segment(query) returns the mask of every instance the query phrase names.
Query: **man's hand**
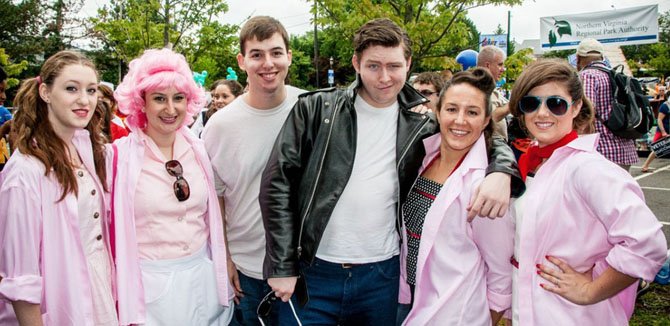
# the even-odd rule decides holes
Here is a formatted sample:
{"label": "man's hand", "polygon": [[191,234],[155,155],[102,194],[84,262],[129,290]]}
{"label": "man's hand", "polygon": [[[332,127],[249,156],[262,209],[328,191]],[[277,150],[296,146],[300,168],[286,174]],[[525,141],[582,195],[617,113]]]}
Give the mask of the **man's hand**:
{"label": "man's hand", "polygon": [[288,277],[268,278],[267,282],[274,292],[276,297],[280,298],[284,302],[288,302],[294,291],[297,280],[297,275],[292,277]]}
{"label": "man's hand", "polygon": [[233,288],[235,295],[234,300],[235,304],[239,304],[240,298],[244,297],[244,293],[241,287],[239,279],[239,275],[236,266],[229,255],[227,261],[227,268],[229,281]]}
{"label": "man's hand", "polygon": [[474,189],[470,202],[467,208],[468,212],[468,221],[472,221],[475,216],[485,216],[491,218],[502,217],[507,212],[510,200],[511,185],[511,176],[501,172],[493,172],[486,176],[480,185]]}

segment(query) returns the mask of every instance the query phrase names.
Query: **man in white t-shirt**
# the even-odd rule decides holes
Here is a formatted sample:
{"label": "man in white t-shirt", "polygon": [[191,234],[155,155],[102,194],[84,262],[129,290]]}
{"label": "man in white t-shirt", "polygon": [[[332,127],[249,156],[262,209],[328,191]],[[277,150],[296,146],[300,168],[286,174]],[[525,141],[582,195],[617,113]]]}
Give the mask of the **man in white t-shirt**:
{"label": "man in white t-shirt", "polygon": [[[262,266],[265,255],[265,237],[258,200],[260,178],[277,135],[299,94],[305,91],[284,84],[291,61],[291,52],[288,48],[289,41],[287,32],[280,22],[268,16],[256,16],[246,22],[240,33],[240,52],[237,57],[239,66],[248,74],[248,92],[237,98],[209,120],[202,134],[203,139],[217,178],[216,183],[224,218],[227,243],[229,275],[234,286],[238,303],[235,308],[236,312],[231,324],[248,325],[260,324],[255,314],[259,302],[271,289],[263,279]],[[276,311],[270,318],[270,324],[276,324]]]}
{"label": "man in white t-shirt", "polygon": [[[411,48],[407,33],[389,19],[377,19],[364,24],[354,36],[354,53],[352,63],[357,73],[357,80],[347,89],[329,89],[304,94],[299,97],[277,139],[262,177],[259,197],[266,233],[266,256],[263,273],[276,295],[286,302],[296,293],[294,306],[303,324],[344,325],[393,325],[396,321],[399,279],[399,208],[405,200],[425,155],[422,140],[437,132],[437,124],[431,113],[421,114],[410,110],[428,101],[405,81],[411,64]],[[473,214],[502,216],[509,200],[509,174],[516,175],[514,157],[510,149],[502,142],[505,153],[500,153],[499,143],[494,148],[494,161],[488,169],[507,174],[493,173],[493,183],[484,185],[472,205]],[[280,325],[295,324],[293,313],[288,304],[282,304],[279,313]]]}

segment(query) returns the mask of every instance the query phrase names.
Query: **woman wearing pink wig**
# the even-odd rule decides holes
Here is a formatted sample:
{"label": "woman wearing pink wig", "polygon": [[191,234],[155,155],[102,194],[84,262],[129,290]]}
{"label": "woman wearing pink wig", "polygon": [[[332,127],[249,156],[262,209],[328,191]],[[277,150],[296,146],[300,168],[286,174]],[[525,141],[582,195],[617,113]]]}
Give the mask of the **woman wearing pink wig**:
{"label": "woman wearing pink wig", "polygon": [[135,324],[158,325],[227,325],[232,316],[232,289],[228,285],[226,254],[221,217],[213,181],[213,172],[202,142],[190,133],[186,126],[192,122],[192,117],[204,103],[205,93],[194,82],[191,71],[184,57],[168,49],[146,50],[141,57],[131,61],[128,73],[115,92],[120,111],[128,116],[126,121],[132,131],[130,135],[115,142],[113,158],[108,164],[112,181],[116,259],[118,274],[119,320],[122,325]]}

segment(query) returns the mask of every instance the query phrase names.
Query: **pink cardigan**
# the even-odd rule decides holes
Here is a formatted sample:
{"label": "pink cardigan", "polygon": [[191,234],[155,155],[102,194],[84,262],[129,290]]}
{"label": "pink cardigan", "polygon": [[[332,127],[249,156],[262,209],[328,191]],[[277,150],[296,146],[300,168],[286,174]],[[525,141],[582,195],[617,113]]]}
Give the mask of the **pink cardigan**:
{"label": "pink cardigan", "polygon": [[[18,324],[8,301],[19,300],[41,305],[42,317],[45,325],[93,325],[92,297],[88,269],[80,237],[77,199],[74,194],[68,194],[63,201],[58,201],[62,193],[62,188],[53,175],[45,176],[45,167],[35,158],[16,151],[0,175],[0,274],[3,278],[0,284],[0,308],[0,325]],[[85,167],[91,175],[96,176],[91,145],[88,130],[76,131],[73,141]],[[109,245],[107,233],[108,213],[105,207],[103,230],[103,235]],[[99,179],[94,177],[96,183],[102,189]],[[104,197],[104,207],[108,206],[108,200]]]}
{"label": "pink cardigan", "polygon": [[578,271],[583,272],[595,265],[593,270],[594,278],[610,266],[621,273],[637,278],[652,280],[666,258],[666,241],[661,229],[661,225],[646,204],[640,187],[630,174],[606,159],[596,151],[598,135],[585,135],[557,150],[541,167],[524,195],[523,219],[518,233],[520,238],[518,251],[519,273],[516,285],[519,305],[519,321],[521,325],[626,325],[634,308],[637,282],[615,296],[592,305],[582,306],[574,304],[553,293],[544,290],[538,285],[546,282],[536,274],[536,264],[553,265],[544,258],[547,254],[561,259]]}
{"label": "pink cardigan", "polygon": [[[118,300],[119,320],[121,325],[140,324],[145,323],[145,303],[139,263],[137,243],[135,231],[134,200],[135,190],[141,170],[145,149],[138,130],[133,130],[129,136],[120,139],[115,142],[119,152],[114,198],[116,242],[115,240],[118,293]],[[222,219],[214,186],[213,170],[202,141],[191,134],[185,126],[178,131],[192,147],[199,164],[206,176],[208,187],[208,208],[207,221],[209,228],[209,244],[216,273],[219,301],[221,305],[227,306],[234,295],[228,280],[226,250],[223,234]],[[108,165],[108,175],[112,176],[112,151],[111,146],[107,149],[109,154]]]}
{"label": "pink cardigan", "polygon": [[[417,262],[415,295],[413,307],[403,325],[491,325],[489,309],[502,312],[511,306],[512,286],[510,258],[513,252],[514,229],[509,215],[495,220],[477,217],[471,224],[467,222],[467,206],[474,188],[479,185],[484,178],[488,160],[484,137],[481,136],[458,167],[447,180],[436,197],[425,218]],[[399,298],[400,303],[409,303],[411,295],[406,279],[406,266],[407,244],[406,234],[403,227],[403,244],[401,250],[401,272]],[[433,158],[439,154],[441,135],[437,134],[424,140],[427,155],[423,162],[421,173]]]}

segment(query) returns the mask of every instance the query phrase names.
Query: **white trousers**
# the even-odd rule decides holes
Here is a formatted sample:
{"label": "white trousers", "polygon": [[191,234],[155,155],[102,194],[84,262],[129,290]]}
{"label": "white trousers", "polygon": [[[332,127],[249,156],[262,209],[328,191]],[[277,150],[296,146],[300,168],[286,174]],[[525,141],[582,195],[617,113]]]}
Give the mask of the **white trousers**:
{"label": "white trousers", "polygon": [[189,256],[173,259],[155,261],[141,260],[140,264],[146,305],[146,326],[152,326],[213,325],[224,326],[229,324],[233,316],[233,301],[231,300],[228,307],[223,306],[219,303],[214,266],[209,253],[208,246],[206,245],[197,252]]}

